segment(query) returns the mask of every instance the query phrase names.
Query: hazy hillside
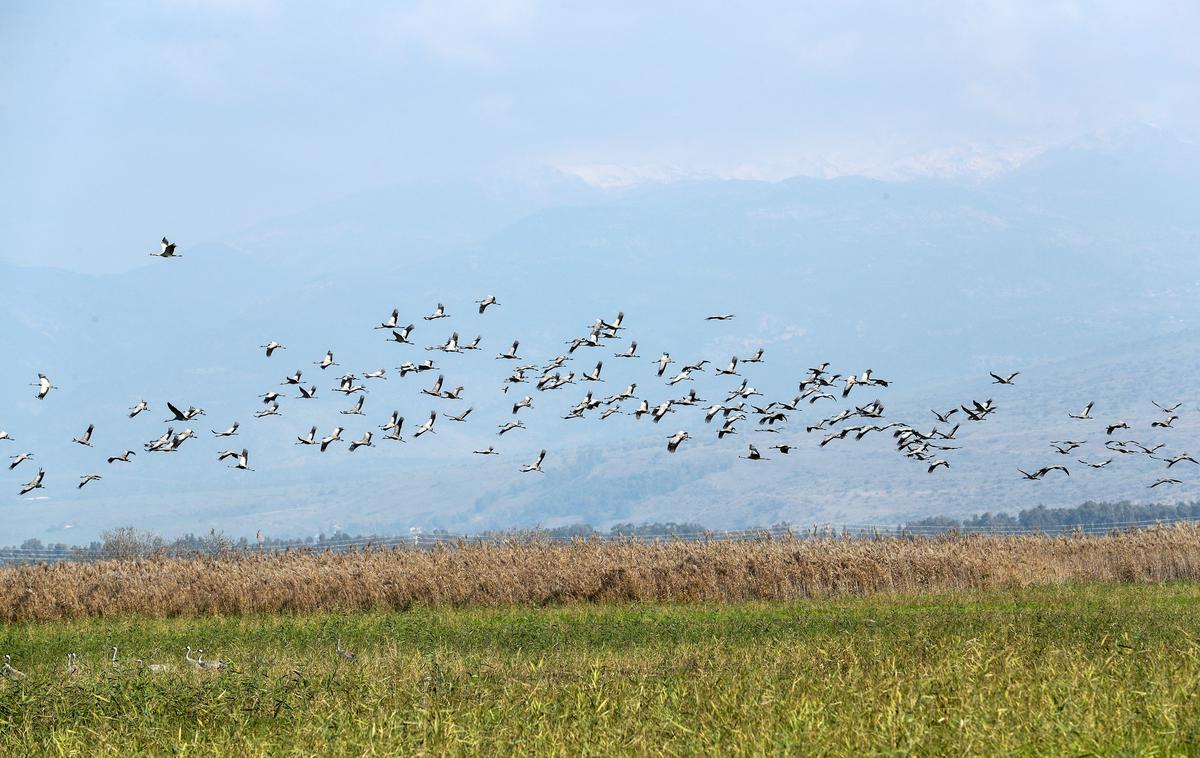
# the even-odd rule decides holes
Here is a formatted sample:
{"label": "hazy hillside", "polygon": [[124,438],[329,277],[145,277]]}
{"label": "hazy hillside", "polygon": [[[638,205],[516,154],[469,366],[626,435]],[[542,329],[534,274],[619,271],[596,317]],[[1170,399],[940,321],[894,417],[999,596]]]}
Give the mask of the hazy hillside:
{"label": "hazy hillside", "polygon": [[[572,182],[544,182],[523,195],[494,188],[384,190],[260,225],[224,240],[181,243],[183,260],[146,258],[161,230],[147,230],[147,248],[129,254],[149,264],[120,275],[92,276],[0,264],[1,428],[18,438],[0,450],[36,452],[37,458],[0,475],[12,540],[73,524],[72,540],[124,522],[163,531],[304,533],[332,527],[395,531],[416,525],[460,530],[585,520],[598,526],[622,520],[698,520],[716,527],[788,521],[893,521],[914,516],[1098,499],[1194,498],[1200,473],[1173,490],[1146,490],[1158,471],[1140,459],[1043,483],[1020,482],[1014,468],[1059,462],[1045,441],[1082,433],[1065,415],[1096,399],[1096,416],[1137,422],[1134,439],[1160,439],[1179,451],[1196,442],[1194,378],[1200,363],[1200,222],[1194,214],[1200,186],[1196,148],[1143,130],[1114,145],[1059,150],[982,184],[796,179],[783,182],[694,182],[603,192]],[[569,368],[578,374],[605,360],[603,395],[635,382],[652,404],[684,394],[691,383],[669,388],[653,376],[650,360],[666,349],[679,361],[721,361],[765,347],[768,360],[742,372],[771,399],[789,400],[806,367],[829,360],[835,372],[874,370],[895,385],[854,399],[883,398],[890,420],[930,423],[929,410],[994,396],[1001,409],[991,421],[965,427],[950,470],[933,475],[892,453],[881,436],[817,447],[803,429],[829,407],[804,408],[784,435],[744,433],[718,443],[699,410],[682,408],[659,425],[630,417],[561,421],[589,386],[538,394],[526,384],[503,396],[499,384],[512,366],[493,357],[519,338],[522,357],[542,365],[600,316],[611,318],[620,309],[643,359],[620,361],[612,349],[582,350]],[[395,408],[415,427],[433,409],[454,412],[475,407],[466,425],[439,421],[437,435],[348,454],[343,445],[324,455],[291,444],[297,434],[342,424],[349,440],[379,426]],[[171,456],[142,453],[141,445],[163,432],[166,400],[208,409],[193,428],[202,435]],[[253,419],[257,398],[298,368],[320,388],[318,401],[285,400],[279,418]],[[369,384],[365,418],[340,414],[353,403],[330,391],[337,375],[387,367],[389,379]],[[457,404],[421,396],[437,372],[399,379],[393,367],[432,356],[466,399]],[[748,440],[772,445],[780,437],[802,445],[789,457],[756,464],[737,459]],[[415,328],[416,347],[388,344],[376,326],[395,306]],[[1188,402],[1177,429],[1150,434],[1151,400]],[[536,397],[526,430],[495,437],[513,401],[528,392]],[[484,339],[479,354],[450,356],[424,351],[453,332]],[[256,473],[229,471],[213,460],[217,449],[250,447]],[[40,463],[48,471],[44,500],[15,497]],[[733,383],[707,374],[694,384],[705,400],[722,400]],[[41,370],[62,387],[40,403],[28,385]],[[663,440],[679,428],[698,437],[668,459]],[[987,370],[1023,371],[1016,387],[990,387]],[[550,449],[543,476],[516,472],[543,447]],[[91,421],[97,425],[95,450],[69,443]],[[241,437],[214,441],[208,431],[242,421]],[[478,317],[471,302],[491,292],[503,304]],[[102,459],[127,448],[140,452],[132,465],[108,465]],[[322,373],[313,363],[332,347],[341,366]],[[268,361],[257,347],[272,338],[289,346]],[[124,411],[144,397],[154,410],[130,421]],[[1105,434],[1096,420],[1087,432],[1091,457]],[[79,492],[73,485],[86,470],[106,477]],[[441,300],[453,318],[421,321]],[[735,311],[732,322],[705,323],[704,314]],[[486,459],[469,452],[490,443],[504,454]]]}

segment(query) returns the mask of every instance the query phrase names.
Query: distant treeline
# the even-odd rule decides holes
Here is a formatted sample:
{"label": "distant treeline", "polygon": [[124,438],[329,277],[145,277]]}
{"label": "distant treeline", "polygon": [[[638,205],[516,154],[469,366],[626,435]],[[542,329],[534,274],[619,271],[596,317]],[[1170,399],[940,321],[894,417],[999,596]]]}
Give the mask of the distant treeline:
{"label": "distant treeline", "polygon": [[[47,561],[96,558],[132,558],[157,554],[176,555],[252,549],[277,550],[290,548],[343,549],[354,545],[411,543],[427,545],[438,540],[456,540],[462,536],[441,530],[415,531],[406,536],[370,534],[353,534],[342,531],[301,538],[263,537],[261,542],[245,538],[231,539],[216,531],[202,537],[190,533],[169,541],[156,534],[125,527],[103,532],[101,539],[82,546],[59,543],[46,544],[37,539],[29,539],[18,546],[0,547],[0,561],[23,560]],[[988,512],[960,519],[939,515],[912,521],[897,527],[880,527],[879,531],[921,534],[946,531],[1002,531],[1057,532],[1083,527],[1093,531],[1109,527],[1119,529],[1161,521],[1200,520],[1200,501],[1166,505],[1145,505],[1126,502],[1090,502],[1067,508],[1036,507],[1019,511],[1016,515]],[[702,524],[687,522],[625,522],[603,531],[584,524],[547,528],[486,531],[471,536],[472,540],[492,541],[541,539],[551,541],[567,541],[577,538],[603,538],[700,537],[711,532]],[[809,527],[783,524],[743,531],[778,531],[792,527],[801,535]]]}
{"label": "distant treeline", "polygon": [[935,529],[971,531],[982,530],[1058,531],[1080,527],[1105,527],[1122,528],[1133,525],[1194,519],[1200,519],[1200,502],[1189,502],[1172,505],[1158,504],[1134,504],[1124,501],[1111,503],[1089,501],[1078,506],[1066,508],[1049,508],[1040,505],[1034,508],[1021,510],[1016,516],[1006,513],[983,513],[968,518],[958,519],[945,516],[937,516],[908,522],[906,527],[924,532]]}
{"label": "distant treeline", "polygon": [[[0,561],[23,560],[48,561],[98,558],[133,558],[154,555],[180,555],[254,549],[277,550],[290,548],[341,549],[354,545],[407,542],[427,544],[440,540],[454,540],[462,536],[442,530],[414,531],[407,535],[353,534],[343,531],[298,538],[263,537],[261,541],[244,538],[232,539],[215,530],[202,537],[190,533],[169,541],[152,532],[138,530],[132,527],[123,527],[102,532],[101,539],[85,545],[73,545],[60,542],[47,544],[36,538],[28,539],[18,546],[0,547]],[[480,532],[471,538],[489,541],[545,539],[551,541],[568,541],[575,538],[608,537],[644,537],[682,535],[693,536],[708,532],[702,525],[693,523],[654,522],[641,524],[621,523],[604,532],[585,524],[558,527]]]}

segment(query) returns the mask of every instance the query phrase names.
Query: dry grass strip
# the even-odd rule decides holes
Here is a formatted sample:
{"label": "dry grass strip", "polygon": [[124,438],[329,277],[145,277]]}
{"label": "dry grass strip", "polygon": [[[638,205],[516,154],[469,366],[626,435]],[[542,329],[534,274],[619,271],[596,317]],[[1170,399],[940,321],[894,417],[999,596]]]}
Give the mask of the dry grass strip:
{"label": "dry grass strip", "polygon": [[457,543],[426,550],[395,548],[342,553],[296,552],[7,566],[0,568],[0,621],[43,621],[130,614],[153,617],[408,608],[412,603],[453,606],[531,606],[564,603],[783,600],[876,593],[993,589],[1082,581],[1151,582],[1200,579],[1200,527],[1182,525],[1100,536],[958,536],[862,539],[812,538],[652,543],[595,541],[488,544]]}

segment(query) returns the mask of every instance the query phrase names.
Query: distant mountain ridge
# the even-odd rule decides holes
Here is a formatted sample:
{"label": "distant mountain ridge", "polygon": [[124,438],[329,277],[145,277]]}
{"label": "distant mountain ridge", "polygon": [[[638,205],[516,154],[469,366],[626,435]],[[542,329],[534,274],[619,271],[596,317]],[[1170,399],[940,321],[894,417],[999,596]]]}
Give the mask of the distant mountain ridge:
{"label": "distant mountain ridge", "polygon": [[[14,537],[60,538],[65,522],[86,537],[116,524],[137,523],[169,535],[217,527],[231,534],[404,530],[413,525],[457,531],[585,522],[604,528],[619,521],[699,521],[721,529],[782,521],[882,521],[1119,497],[1139,501],[1197,497],[1196,475],[1170,492],[1148,491],[1145,463],[1030,485],[1013,478],[1015,466],[1049,461],[1044,441],[1075,430],[1061,419],[1094,398],[1098,414],[1128,414],[1148,425],[1152,399],[1183,400],[1194,415],[1200,296],[1200,171],[1194,146],[1142,131],[1115,145],[1055,152],[985,182],[794,179],[782,182],[703,181],[602,192],[573,182],[549,183],[527,197],[477,191],[457,208],[454,191],[387,190],[264,224],[218,243],[180,245],[181,261],[154,261],[124,274],[94,276],[0,264],[1,386],[0,427],[18,439],[0,449],[36,451],[38,458],[0,476],[0,492]],[[678,360],[724,361],[763,346],[768,360],[745,372],[769,399],[790,400],[806,367],[828,360],[841,373],[872,368],[895,383],[878,393],[892,418],[929,424],[928,409],[994,394],[1001,408],[994,420],[972,427],[948,470],[932,475],[888,450],[881,437],[817,450],[815,437],[789,432],[802,449],[761,465],[736,459],[755,432],[718,443],[697,409],[681,409],[659,425],[618,415],[603,422],[559,419],[588,387],[538,394],[527,384],[499,393],[507,363],[493,356],[520,338],[522,356],[542,366],[599,317],[611,317],[621,309],[644,358],[626,362],[611,356],[625,344],[581,351],[569,368],[579,374],[604,359],[607,395],[634,381],[654,403],[684,394],[654,378],[649,360],[667,349]],[[414,427],[433,408],[459,410],[476,408],[469,422],[402,445],[320,456],[291,443],[311,426],[347,425],[347,439],[379,426],[394,408]],[[312,364],[331,348],[346,371],[390,370],[368,396],[366,418],[339,415],[352,402],[330,392],[334,377]],[[143,453],[141,444],[163,432],[166,400],[207,408],[194,440],[173,457]],[[386,332],[371,329],[396,306],[421,347],[443,341],[451,331],[484,338],[480,355],[448,356],[386,343]],[[257,399],[297,368],[320,386],[318,401],[283,400],[281,418],[253,419]],[[418,395],[433,375],[398,378],[394,366],[433,355],[467,398],[460,407]],[[258,472],[229,472],[212,459],[219,443],[208,432],[238,419]],[[535,395],[525,434],[494,435],[515,397]],[[15,490],[40,465],[47,467],[47,500],[18,500]],[[1181,450],[1200,446],[1191,414],[1183,414],[1178,429],[1159,435]],[[39,403],[27,386],[41,370],[63,388]],[[1016,388],[989,387],[988,370],[1022,370]],[[728,385],[708,374],[695,384],[705,399],[722,399]],[[516,473],[542,446],[550,449],[543,476]],[[668,458],[664,439],[679,428],[697,437]],[[90,421],[97,424],[95,451],[69,443]],[[502,304],[479,318],[472,301],[494,292]],[[139,453],[127,468],[102,459],[127,447]],[[144,397],[154,412],[129,421],[124,411]],[[257,347],[272,338],[289,346],[268,361]],[[75,477],[93,469],[106,478],[76,492]],[[491,443],[504,452],[483,462],[469,450]],[[445,302],[453,318],[425,323],[436,302]],[[788,424],[798,428],[818,417],[808,406]],[[732,322],[704,323],[711,312],[736,312]]]}

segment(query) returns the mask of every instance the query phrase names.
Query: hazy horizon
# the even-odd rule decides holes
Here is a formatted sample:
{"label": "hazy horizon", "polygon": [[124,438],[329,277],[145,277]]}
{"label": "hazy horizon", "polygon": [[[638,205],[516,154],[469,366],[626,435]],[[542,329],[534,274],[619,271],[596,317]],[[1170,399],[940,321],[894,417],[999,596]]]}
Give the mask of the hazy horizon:
{"label": "hazy horizon", "polygon": [[[1155,502],[1200,497],[1200,481],[1175,465],[1181,483],[1150,490],[1162,462],[1119,454],[1120,465],[1029,483],[1015,469],[1067,461],[1046,445],[1080,430],[1067,416],[1095,400],[1098,419],[1130,422],[1132,439],[1200,452],[1200,416],[1190,383],[1200,325],[1200,103],[1190,96],[1200,65],[1192,40],[1200,12],[1189,5],[989,5],[953,13],[936,6],[760,6],[749,12],[680,5],[571,10],[534,3],[363,5],[336,12],[314,4],[195,2],[127,6],[11,5],[0,10],[0,158],[8,170],[0,204],[0,377],[0,450],[37,456],[1,478],[12,539],[141,523],[164,533],[310,534],[335,524],[354,530],[478,529],[645,520],[703,521],[717,528],[788,521],[893,523],[901,519],[1109,499]],[[995,396],[999,410],[984,424],[966,424],[950,467],[932,472],[894,452],[889,432],[823,446],[804,428],[839,409],[879,397],[891,421],[926,427],[941,409]],[[802,404],[781,434],[758,433],[755,415],[722,441],[703,413],[745,377],[764,393],[750,402],[790,402],[809,367],[828,361],[834,373],[873,371],[891,381],[826,406]],[[557,392],[500,388],[511,362],[494,358],[514,340],[539,368],[618,310],[628,315],[621,337],[573,355],[574,383]],[[607,420],[561,418],[590,390],[609,396],[633,381],[654,405],[696,388],[705,405],[677,407],[659,424],[631,418],[637,399]],[[349,372],[385,369],[357,418],[314,363],[331,347]],[[141,447],[166,429],[166,402],[204,407],[193,439],[169,457]],[[379,428],[394,409],[407,418],[406,435],[435,408],[444,415],[470,408],[474,416],[419,440],[383,445]],[[346,441],[374,429],[375,448],[323,456],[291,443],[312,426],[346,425]],[[279,417],[255,418],[261,396],[298,368],[321,386],[318,401],[297,400],[287,387]],[[256,472],[232,472],[214,458],[227,441],[209,434],[238,420]],[[662,352],[711,365],[673,387],[655,377],[649,361]],[[416,327],[413,346],[390,345],[377,326],[395,308]],[[513,400],[533,395],[528,430],[497,437]],[[466,388],[462,402],[421,395],[439,372]],[[482,345],[470,356],[426,352],[455,332]],[[712,368],[763,347],[767,358],[726,378]],[[1173,428],[1152,427],[1154,402],[1184,402]],[[783,440],[797,448],[761,465],[738,456]],[[397,365],[438,355],[439,370],[399,379]],[[1109,455],[1101,420],[1080,456]],[[15,496],[40,465],[47,469],[47,491]],[[164,234],[179,245],[180,260],[150,258]],[[40,401],[29,386],[42,371],[61,387]],[[1022,372],[1015,387],[992,387],[990,372]],[[96,423],[95,449],[70,443],[90,423]],[[638,362],[615,358],[632,337],[641,343]],[[676,455],[664,448],[676,430],[693,435]],[[492,293],[502,304],[478,317],[473,302]],[[547,448],[545,474],[518,471]],[[268,360],[258,347],[275,338],[289,347]],[[471,451],[503,442],[503,455],[485,460]],[[139,453],[127,467],[105,459],[128,448]],[[143,398],[153,410],[132,421],[126,411]],[[603,359],[605,383],[581,381]],[[74,484],[85,472],[105,475],[80,491]],[[422,320],[441,301],[453,317]]]}
{"label": "hazy horizon", "polygon": [[1188,3],[1098,4],[983,4],[958,12],[933,4],[827,6],[781,3],[734,11],[714,4],[568,10],[536,2],[361,4],[335,11],[319,4],[180,0],[142,5],[10,4],[0,11],[0,154],[8,179],[0,197],[0,259],[93,271],[128,269],[123,260],[163,234],[192,242],[213,241],[259,223],[395,184],[500,183],[553,192],[566,176],[601,188],[701,178],[990,176],[1049,149],[1147,123],[1189,140],[1200,134],[1200,104],[1191,94],[1200,71],[1200,54],[1193,43],[1200,10]]}

